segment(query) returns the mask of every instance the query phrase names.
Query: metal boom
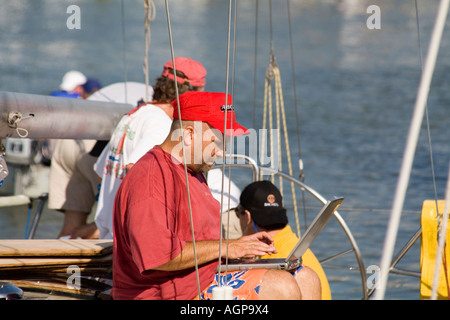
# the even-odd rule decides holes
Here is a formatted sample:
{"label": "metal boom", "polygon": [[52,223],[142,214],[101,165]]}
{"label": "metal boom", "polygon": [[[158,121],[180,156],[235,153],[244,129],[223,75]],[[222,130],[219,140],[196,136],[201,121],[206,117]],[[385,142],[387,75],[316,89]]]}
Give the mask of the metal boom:
{"label": "metal boom", "polygon": [[117,124],[123,115],[133,108],[132,104],[67,98],[30,94],[7,92],[0,92],[0,138],[13,137],[24,137],[36,139],[87,139],[108,140]]}

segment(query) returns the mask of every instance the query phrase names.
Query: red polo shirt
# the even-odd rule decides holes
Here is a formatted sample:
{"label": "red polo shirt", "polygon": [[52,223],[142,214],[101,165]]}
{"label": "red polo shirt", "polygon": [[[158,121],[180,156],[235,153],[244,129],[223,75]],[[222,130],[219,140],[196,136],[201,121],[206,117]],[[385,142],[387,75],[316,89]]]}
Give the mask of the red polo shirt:
{"label": "red polo shirt", "polygon": [[[198,294],[195,268],[174,272],[154,271],[150,270],[175,258],[183,249],[186,241],[192,241],[184,165],[178,163],[174,163],[170,155],[158,147],[154,147],[135,164],[123,181],[115,198],[114,215],[113,287],[112,292],[113,299],[192,299]],[[220,239],[220,204],[213,197],[203,175],[188,170],[188,177],[194,226],[195,240]],[[199,267],[200,286],[203,290],[213,279],[217,265],[217,260]]]}

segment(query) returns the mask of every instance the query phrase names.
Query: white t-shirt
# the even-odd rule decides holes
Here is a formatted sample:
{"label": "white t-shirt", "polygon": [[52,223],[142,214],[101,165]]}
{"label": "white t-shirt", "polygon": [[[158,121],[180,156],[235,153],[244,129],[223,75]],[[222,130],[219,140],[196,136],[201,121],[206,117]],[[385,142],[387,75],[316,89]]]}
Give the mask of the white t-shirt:
{"label": "white t-shirt", "polygon": [[142,106],[135,112],[130,115],[123,116],[116,127],[109,142],[102,152],[94,166],[94,170],[102,179],[95,218],[95,222],[100,232],[99,237],[102,238],[112,239],[113,235],[112,227],[114,199],[121,182],[125,175],[125,168],[127,164],[134,163],[153,147],[162,143],[168,135],[172,121],[170,117],[160,108],[150,104]]}
{"label": "white t-shirt", "polygon": [[[162,143],[169,133],[172,121],[168,115],[160,108],[150,104],[141,107],[135,112],[130,115],[125,115],[118,124],[109,142],[102,152],[94,166],[95,172],[102,178],[95,218],[95,222],[99,230],[99,239],[113,239],[113,213],[114,199],[121,182],[125,175],[125,168],[127,164],[136,162],[153,147]],[[224,175],[224,189],[222,207],[222,212],[228,210],[228,208],[235,208],[239,202],[240,190],[232,181],[230,186],[231,196],[229,196],[228,191],[230,181],[226,175]],[[213,169],[208,172],[207,181],[214,198],[220,202],[222,197],[221,195],[222,183],[222,169]]]}
{"label": "white t-shirt", "polygon": [[[226,174],[224,174],[223,180],[223,198],[221,194],[222,186],[222,169],[217,168],[210,170],[207,174],[207,182],[211,192],[213,196],[219,203],[222,201],[222,213],[230,209],[236,208],[239,203],[239,199],[241,191],[234,183],[234,182],[230,180]],[[230,190],[230,193],[227,191]]]}

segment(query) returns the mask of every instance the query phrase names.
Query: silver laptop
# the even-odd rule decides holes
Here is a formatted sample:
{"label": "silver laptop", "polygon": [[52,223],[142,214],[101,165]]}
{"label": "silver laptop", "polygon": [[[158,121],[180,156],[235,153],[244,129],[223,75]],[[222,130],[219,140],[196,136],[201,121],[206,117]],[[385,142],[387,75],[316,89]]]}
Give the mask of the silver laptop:
{"label": "silver laptop", "polygon": [[241,270],[254,269],[269,269],[294,270],[301,266],[302,262],[302,256],[321,231],[345,198],[339,198],[327,202],[315,218],[286,259],[272,259],[268,258],[262,259],[257,258],[249,259],[237,259],[229,260],[227,264],[222,264],[217,268],[220,272]]}

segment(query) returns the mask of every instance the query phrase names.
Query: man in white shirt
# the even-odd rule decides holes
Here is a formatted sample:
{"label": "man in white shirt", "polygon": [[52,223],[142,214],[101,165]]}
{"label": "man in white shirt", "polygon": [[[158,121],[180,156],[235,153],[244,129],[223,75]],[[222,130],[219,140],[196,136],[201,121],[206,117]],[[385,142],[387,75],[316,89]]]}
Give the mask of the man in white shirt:
{"label": "man in white shirt", "polygon": [[[176,98],[173,63],[171,59],[164,66],[163,72],[154,85],[153,101],[139,106],[131,111],[120,120],[109,142],[95,164],[94,169],[102,179],[94,225],[93,228],[97,227],[99,232],[98,237],[102,239],[113,239],[113,210],[114,198],[129,165],[135,163],[155,145],[161,144],[168,135],[172,123],[173,109],[170,103]],[[205,84],[205,77],[207,73],[204,67],[198,62],[189,58],[177,57],[175,61],[175,68],[177,73],[178,91],[179,95],[190,90],[203,91]],[[230,197],[230,208],[237,206],[240,190],[232,183],[232,189],[235,193],[235,197]],[[229,181],[225,175],[223,185],[228,186]],[[223,207],[228,209],[228,203],[224,202]],[[229,199],[225,195],[223,199]]]}

